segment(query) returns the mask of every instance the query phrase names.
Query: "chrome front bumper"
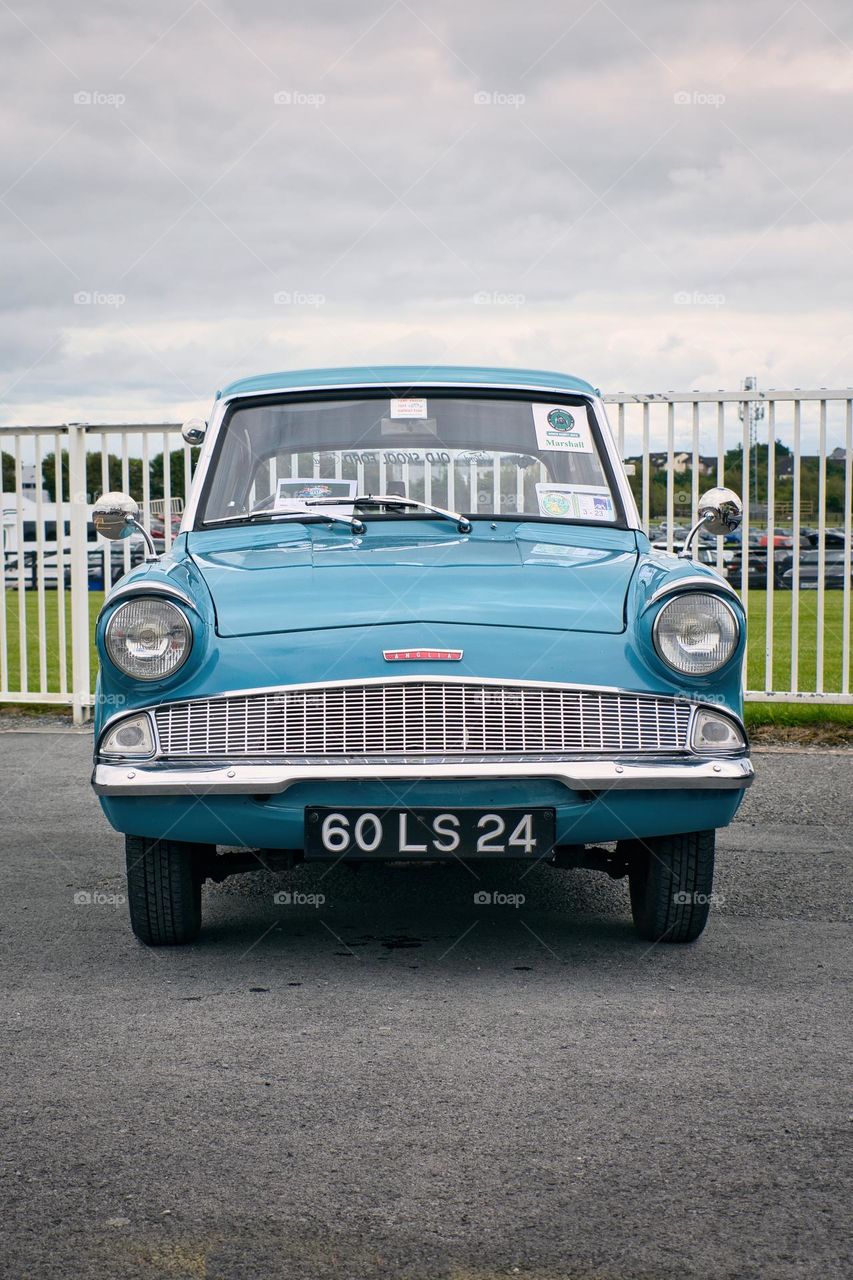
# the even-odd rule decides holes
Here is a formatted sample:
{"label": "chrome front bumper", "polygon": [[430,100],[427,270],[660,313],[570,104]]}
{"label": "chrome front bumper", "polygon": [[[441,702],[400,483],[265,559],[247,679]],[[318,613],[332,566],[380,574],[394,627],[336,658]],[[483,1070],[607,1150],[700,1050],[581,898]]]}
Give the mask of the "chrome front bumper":
{"label": "chrome front bumper", "polygon": [[730,790],[748,788],[755,773],[748,757],[720,758],[683,755],[664,758],[578,759],[482,763],[467,762],[386,764],[382,763],[350,763],[310,765],[233,763],[172,766],[164,763],[96,763],[92,780],[95,793],[106,796],[226,795],[243,794],[275,795],[303,781],[339,782],[421,780],[500,780],[547,779],[563,784],[569,791],[652,790]]}

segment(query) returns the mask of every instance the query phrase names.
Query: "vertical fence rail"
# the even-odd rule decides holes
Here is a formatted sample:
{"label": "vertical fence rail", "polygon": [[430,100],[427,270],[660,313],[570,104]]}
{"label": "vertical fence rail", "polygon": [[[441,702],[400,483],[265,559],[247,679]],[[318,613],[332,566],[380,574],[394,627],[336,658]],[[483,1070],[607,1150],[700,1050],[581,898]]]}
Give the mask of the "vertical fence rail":
{"label": "vertical fence rail", "polygon": [[844,543],[843,566],[842,642],[842,693],[847,696],[850,692],[851,640],[851,555],[853,538],[853,400],[848,399],[846,403],[845,424],[845,472],[844,495]]}
{"label": "vertical fence rail", "polygon": [[792,536],[795,552],[792,569],[792,584],[790,662],[790,691],[795,695],[799,690],[799,607],[800,585],[800,557],[798,553],[801,542],[801,526],[800,517],[802,501],[801,492],[800,453],[801,423],[801,401],[796,398],[793,408],[793,425]]}
{"label": "vertical fence rail", "polygon": [[89,654],[89,622],[87,525],[88,521],[87,503],[86,438],[84,426],[76,424],[68,428],[70,524],[70,546],[72,657],[72,709],[75,723],[82,723],[86,716],[91,686]]}
{"label": "vertical fence rail", "polygon": [[[747,697],[754,700],[853,702],[851,687],[853,575],[853,390],[839,390],[685,392],[660,394],[622,393],[604,398],[614,409],[614,430],[624,457],[633,464],[631,479],[643,523],[656,547],[677,551],[702,491],[714,484],[738,487],[746,509],[741,544],[696,541],[692,557],[731,577],[750,615]],[[2,537],[0,564],[0,702],[50,702],[71,706],[78,721],[87,715],[94,701],[90,632],[103,590],[138,561],[142,549],[133,541],[110,544],[96,538],[88,520],[92,501],[109,487],[133,493],[160,549],[168,551],[191,484],[193,450],[181,440],[176,423],[0,428]],[[478,505],[477,491],[486,488],[497,501],[513,501],[512,492],[500,493],[500,473],[460,472],[451,467],[435,483],[431,471],[423,477],[424,500]],[[519,472],[513,499],[523,507],[525,494]],[[763,406],[766,418],[754,422],[754,407]],[[22,496],[30,472],[29,499]]]}
{"label": "vertical fence rail", "polygon": [[56,557],[57,573],[56,580],[57,602],[57,660],[59,693],[61,698],[66,698],[69,690],[66,615],[66,581],[65,577],[66,547],[65,522],[64,517],[65,501],[62,460],[64,440],[61,432],[57,431],[54,436],[54,460],[56,519]]}
{"label": "vertical fence rail", "polygon": [[[18,657],[19,677],[23,688],[28,687],[28,646],[26,600],[25,591],[26,566],[22,551],[24,540],[23,512],[19,505],[16,509],[15,528],[19,550],[17,568],[17,593],[18,639],[19,653]],[[15,448],[14,458],[16,491],[21,492],[23,486],[21,444],[20,436],[16,435],[14,444]]]}
{"label": "vertical fence rail", "polygon": [[0,624],[0,690],[10,690],[12,684],[9,663],[8,640],[7,636],[8,618],[6,578],[7,543],[6,512],[7,501],[4,491],[4,451],[0,449],[0,552]]}
{"label": "vertical fence rail", "polygon": [[774,656],[773,652],[775,612],[775,592],[777,557],[775,532],[776,526],[775,497],[775,402],[771,402],[768,408],[767,524],[768,534],[768,546],[766,584],[767,593],[764,656],[764,691],[769,692],[773,690]]}
{"label": "vertical fence rail", "polygon": [[826,539],[826,400],[821,399],[819,407],[818,491],[818,556],[816,686],[817,692],[823,692],[824,676],[825,599]]}
{"label": "vertical fence rail", "polygon": [[843,560],[844,586],[843,604],[841,604],[841,694],[850,694],[850,576],[853,547],[853,401],[848,401],[844,419],[844,555]]}

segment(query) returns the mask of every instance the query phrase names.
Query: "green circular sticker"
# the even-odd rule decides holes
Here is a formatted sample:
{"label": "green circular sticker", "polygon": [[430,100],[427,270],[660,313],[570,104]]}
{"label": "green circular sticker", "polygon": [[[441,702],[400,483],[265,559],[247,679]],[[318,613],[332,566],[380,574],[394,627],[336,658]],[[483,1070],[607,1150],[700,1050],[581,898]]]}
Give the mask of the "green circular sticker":
{"label": "green circular sticker", "polygon": [[547,421],[550,427],[558,431],[569,431],[573,429],[574,425],[574,418],[568,411],[562,408],[554,408],[547,414]]}

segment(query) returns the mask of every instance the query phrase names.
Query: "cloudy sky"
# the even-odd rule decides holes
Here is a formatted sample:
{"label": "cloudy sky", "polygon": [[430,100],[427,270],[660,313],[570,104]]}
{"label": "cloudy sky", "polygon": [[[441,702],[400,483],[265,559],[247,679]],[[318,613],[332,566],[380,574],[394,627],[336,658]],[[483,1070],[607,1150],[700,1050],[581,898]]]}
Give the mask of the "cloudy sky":
{"label": "cloudy sky", "polygon": [[241,374],[286,367],[402,361],[530,365],[578,373],[609,391],[734,388],[750,373],[765,387],[848,386],[853,378],[853,204],[853,9],[847,0],[681,0],[541,2],[417,0],[191,0],[92,0],[81,7],[49,0],[2,0],[3,90],[0,419],[2,423],[161,420],[207,411],[215,387]]}

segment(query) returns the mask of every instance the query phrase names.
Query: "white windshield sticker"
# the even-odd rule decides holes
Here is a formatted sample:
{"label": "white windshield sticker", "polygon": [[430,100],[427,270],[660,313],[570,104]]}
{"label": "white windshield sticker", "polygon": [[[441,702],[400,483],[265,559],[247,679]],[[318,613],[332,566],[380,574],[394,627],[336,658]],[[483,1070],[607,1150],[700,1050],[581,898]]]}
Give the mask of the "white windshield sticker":
{"label": "white windshield sticker", "polygon": [[390,418],[395,419],[426,419],[428,415],[427,398],[398,398],[390,400]]}
{"label": "white windshield sticker", "polygon": [[536,490],[540,515],[558,518],[612,521],[615,517],[613,501],[609,490],[603,486],[587,486],[547,483],[536,483]]}
{"label": "white windshield sticker", "polygon": [[279,479],[277,485],[274,510],[282,512],[291,510],[336,515],[346,518],[352,514],[352,505],[344,503],[323,507],[322,498],[354,498],[356,493],[356,481],[339,479],[322,480],[313,478],[295,477],[289,479]]}
{"label": "white windshield sticker", "polygon": [[533,414],[537,443],[540,449],[551,451],[593,453],[594,449],[586,411],[583,406],[552,405],[535,403],[531,406]]}

